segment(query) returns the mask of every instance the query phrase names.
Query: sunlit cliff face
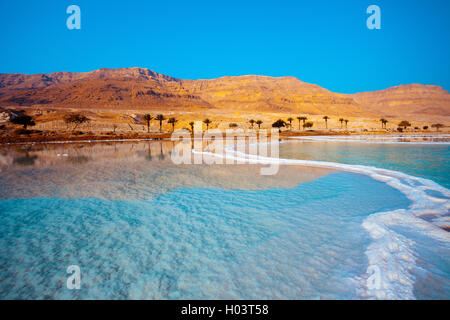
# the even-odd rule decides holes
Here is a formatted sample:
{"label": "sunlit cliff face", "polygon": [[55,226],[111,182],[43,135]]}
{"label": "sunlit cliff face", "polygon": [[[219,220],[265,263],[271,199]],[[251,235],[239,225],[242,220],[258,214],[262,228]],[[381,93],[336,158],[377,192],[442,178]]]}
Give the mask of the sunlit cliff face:
{"label": "sunlit cliff face", "polygon": [[5,106],[34,106],[46,108],[64,108],[126,110],[157,110],[161,112],[177,112],[202,111],[206,113],[227,112],[243,112],[286,113],[353,117],[408,116],[412,120],[439,119],[443,122],[449,118],[450,95],[440,87],[419,84],[398,86],[384,90],[354,94],[343,94],[335,93],[316,85],[307,83],[293,77],[242,76],[236,77],[227,77],[205,80],[184,80],[174,78],[141,68],[105,69],[84,73],[75,73],[61,72],[37,75],[11,74],[0,74],[0,105]]}

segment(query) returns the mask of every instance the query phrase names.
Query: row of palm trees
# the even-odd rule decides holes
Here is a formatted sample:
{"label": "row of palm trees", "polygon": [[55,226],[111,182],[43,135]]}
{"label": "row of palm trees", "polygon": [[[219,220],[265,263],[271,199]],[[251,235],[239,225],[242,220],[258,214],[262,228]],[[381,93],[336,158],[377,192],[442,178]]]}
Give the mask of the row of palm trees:
{"label": "row of palm trees", "polygon": [[257,124],[258,126],[259,131],[262,123],[263,125],[263,121],[259,120],[255,121],[254,119],[250,119],[249,122],[251,125],[252,130],[254,128],[254,124]]}
{"label": "row of palm trees", "polygon": [[[147,123],[148,132],[150,132],[150,124],[153,119],[159,121],[160,131],[161,133],[162,129],[162,124],[166,119],[163,114],[158,114],[155,118],[150,114],[146,114],[142,117]],[[299,129],[301,128],[301,124],[303,121],[303,129],[307,128],[311,128],[314,124],[311,122],[305,122],[309,119],[305,116],[298,116],[297,118],[299,122]],[[255,123],[258,127],[259,130],[264,121],[258,120],[250,119],[249,122],[253,130]],[[282,127],[287,126],[287,123],[289,123],[289,127],[292,128],[292,122],[295,120],[291,117],[289,117],[286,122],[280,119],[278,120],[278,124],[283,123]],[[175,124],[179,121],[175,117],[170,117],[167,121],[167,123],[172,125],[172,129],[174,132]],[[346,128],[349,120],[341,118],[339,120],[341,123],[341,129],[345,121]],[[202,121],[206,124],[208,131],[209,126],[212,122],[209,118]],[[325,120],[326,128],[328,128],[327,121],[330,119],[327,115],[322,118]],[[193,133],[194,130],[194,123],[192,120],[189,124]]]}
{"label": "row of palm trees", "polygon": [[[162,130],[162,123],[166,118],[161,114],[157,115],[155,118],[150,114],[145,114],[143,117],[143,118],[147,123],[148,132],[150,132],[150,124],[152,120],[156,120],[159,121],[160,125],[160,133]],[[172,119],[175,120],[175,118]]]}
{"label": "row of palm trees", "polygon": [[[207,131],[209,129],[209,125],[213,122],[209,119],[207,117],[204,121],[203,119],[203,123],[205,123],[207,127]],[[189,121],[189,126],[191,127],[191,131],[193,134],[194,130],[194,124],[195,124],[192,120],[190,123]]]}
{"label": "row of palm trees", "polygon": [[[160,114],[159,114],[155,117],[154,117],[150,114],[145,114],[143,117],[147,124],[147,129],[149,133],[150,131],[150,125],[152,120],[156,120],[159,121],[160,132],[162,132],[162,124],[166,119],[164,115]],[[167,123],[172,125],[172,131],[174,131],[175,127],[175,126],[178,121],[175,117],[171,117],[167,119]],[[209,129],[209,125],[213,122],[208,118],[202,121],[205,123],[207,127],[207,131]],[[189,123],[192,133],[194,130],[194,123],[193,121]]]}
{"label": "row of palm trees", "polygon": [[[341,130],[343,127],[343,123],[345,123],[345,127],[346,129],[348,128],[348,124],[349,120],[348,119],[340,118],[339,119],[340,124],[341,126]],[[324,116],[323,118],[325,121],[326,129],[328,129],[328,120],[331,118],[327,116]]]}
{"label": "row of palm trees", "polygon": [[[162,132],[162,125],[166,118],[163,114],[159,114],[154,117],[150,114],[145,114],[143,117],[147,124],[147,129],[150,133],[150,124],[152,120],[159,121],[160,132]],[[311,122],[307,122],[308,118],[305,116],[297,116],[296,118],[298,121],[298,125],[299,131],[303,126],[303,130],[306,128],[311,128],[314,124]],[[294,118],[290,117],[285,121],[280,119],[275,122],[273,126],[280,128],[289,126],[291,129]],[[259,130],[264,121],[251,119],[250,118],[249,122],[253,130],[255,123],[258,127]],[[175,126],[178,121],[175,117],[171,117],[167,119],[167,123],[172,125],[172,130],[174,132]],[[404,120],[399,123],[398,127],[406,129],[406,128],[411,126],[410,122]],[[342,129],[345,122],[345,127],[347,130],[349,119],[339,118],[339,120]],[[381,117],[380,121],[383,129],[387,129],[387,124],[389,121]],[[209,126],[212,122],[208,117],[203,122],[206,126],[208,131]],[[445,125],[437,123],[438,124],[432,124],[431,127],[436,128],[437,131]],[[330,117],[325,115],[322,119],[325,120],[325,126],[328,130],[328,120],[330,120]],[[189,124],[193,133],[194,130],[194,123],[192,120]]]}
{"label": "row of palm trees", "polygon": [[[305,128],[310,128],[313,126],[313,122],[307,122],[308,118],[305,116],[299,116],[295,118],[298,120],[298,126],[299,130],[300,130],[302,126],[304,131]],[[288,126],[292,129],[292,122],[295,120],[291,117],[289,117],[286,122],[281,119],[277,120],[274,124],[276,124],[277,127],[282,126],[280,127]],[[339,121],[341,124],[341,130],[343,127],[344,122],[347,129],[349,120],[348,119],[340,118]],[[322,117],[325,121],[326,130],[327,128],[328,130],[328,120],[331,118],[327,116]],[[284,125],[281,125],[283,121]]]}
{"label": "row of palm trees", "polygon": [[382,128],[386,129],[386,126],[388,122],[389,121],[383,118],[381,120],[380,118],[381,125],[382,123]]}

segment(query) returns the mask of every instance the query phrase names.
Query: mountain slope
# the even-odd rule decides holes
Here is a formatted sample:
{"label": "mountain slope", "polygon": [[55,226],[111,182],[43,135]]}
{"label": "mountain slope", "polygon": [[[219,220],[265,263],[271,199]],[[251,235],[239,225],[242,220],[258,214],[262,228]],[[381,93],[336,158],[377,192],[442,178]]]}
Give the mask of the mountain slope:
{"label": "mountain slope", "polygon": [[191,107],[214,107],[194,96],[184,89],[180,80],[140,68],[131,68],[129,69],[103,69],[86,73],[70,73],[64,72],[36,75],[11,74],[7,75],[0,75],[0,104],[16,106],[41,105],[52,107],[83,108],[112,108],[145,107],[176,108],[180,106]]}
{"label": "mountain slope", "polygon": [[225,77],[207,80],[183,80],[174,78],[141,68],[127,68],[123,69],[101,69],[93,72],[81,73],[60,72],[48,74],[29,75],[21,74],[0,74],[0,106],[29,106],[59,108],[122,109],[141,109],[171,111],[183,111],[204,110],[210,112],[263,112],[301,114],[323,114],[339,116],[371,117],[384,116],[400,117],[399,116],[446,118],[450,116],[450,95],[440,87],[420,85],[406,85],[373,92],[367,92],[350,95],[334,93],[319,86],[303,82],[293,77],[242,76],[236,77]]}
{"label": "mountain slope", "polygon": [[375,112],[388,116],[396,117],[400,116],[413,117],[421,116],[450,117],[450,95],[439,86],[414,84],[412,85],[405,85],[389,88],[385,90],[370,92],[358,93],[354,95],[355,101],[364,106],[369,110]]}

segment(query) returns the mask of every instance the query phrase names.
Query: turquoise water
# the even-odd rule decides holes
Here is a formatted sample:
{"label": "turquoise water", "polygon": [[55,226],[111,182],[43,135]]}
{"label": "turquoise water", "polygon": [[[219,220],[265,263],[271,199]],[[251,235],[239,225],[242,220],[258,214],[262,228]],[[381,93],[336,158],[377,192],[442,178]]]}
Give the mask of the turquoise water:
{"label": "turquoise water", "polygon": [[[56,198],[13,199],[1,201],[2,222],[0,229],[2,279],[0,295],[4,298],[72,298],[105,299],[128,298],[161,299],[180,299],[299,298],[358,298],[353,279],[365,271],[367,262],[364,255],[364,249],[370,241],[368,235],[360,225],[367,214],[408,206],[408,201],[397,192],[367,177],[350,173],[335,173],[311,182],[305,183],[291,189],[274,189],[262,191],[227,191],[219,189],[201,188],[182,189],[162,195],[152,201],[107,201],[93,198],[72,200],[64,200]],[[75,292],[65,289],[65,269],[72,264],[80,265],[83,275],[83,289]],[[377,196],[372,196],[363,189],[372,189]]]}
{"label": "turquoise water", "polygon": [[388,169],[403,172],[408,174],[433,180],[446,188],[450,188],[450,145],[398,144],[387,144],[348,142],[320,141],[316,142],[310,141],[290,141],[280,145],[280,157],[285,158],[324,161],[331,161],[340,163],[365,165]]}
{"label": "turquoise water", "polygon": [[[369,175],[307,166],[282,166],[276,176],[260,176],[258,165],[226,166],[175,166],[170,160],[171,143],[162,142],[20,146],[0,149],[0,299],[367,299],[378,298],[401,299],[448,299],[450,295],[449,234],[431,223],[442,211],[447,200],[445,191],[423,181],[392,177],[384,173],[380,181]],[[308,150],[324,158],[340,152],[350,159],[381,153],[380,149],[360,151],[309,144]],[[80,290],[68,290],[66,268],[71,265],[79,265],[82,274]],[[281,155],[287,157],[314,157],[297,143],[281,145]],[[374,265],[381,280],[375,290],[371,284]],[[434,192],[435,202],[422,196]],[[385,161],[398,170],[397,161]]]}

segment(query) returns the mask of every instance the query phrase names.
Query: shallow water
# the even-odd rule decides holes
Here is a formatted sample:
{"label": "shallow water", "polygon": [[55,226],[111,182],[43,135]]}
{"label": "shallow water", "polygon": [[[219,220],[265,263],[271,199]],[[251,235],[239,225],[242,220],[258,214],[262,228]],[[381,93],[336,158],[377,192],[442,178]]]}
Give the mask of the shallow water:
{"label": "shallow water", "polygon": [[[445,232],[426,220],[411,215],[408,210],[415,203],[398,189],[367,175],[311,166],[283,166],[276,176],[260,176],[259,165],[210,166],[202,165],[174,166],[170,160],[171,143],[167,142],[46,145],[8,147],[0,150],[0,270],[0,298],[51,299],[244,299],[285,299],[446,298],[450,297],[449,247]],[[73,291],[66,288],[66,267],[79,264],[82,272],[82,289]],[[368,286],[368,267],[374,264],[379,265],[382,273],[382,288],[375,291]],[[384,236],[373,237],[380,231]]]}
{"label": "shallow water", "polygon": [[[326,161],[331,161],[340,163],[373,166],[403,172],[411,175],[430,179],[438,183],[447,188],[450,188],[450,144],[383,143],[366,143],[373,142],[374,138],[360,142],[351,136],[353,141],[343,142],[344,138],[340,137],[337,139],[321,141],[317,138],[317,140],[306,140],[290,141],[280,144],[280,157],[283,158]],[[384,137],[383,142],[394,142],[395,140]],[[409,142],[414,139],[408,138]]]}

